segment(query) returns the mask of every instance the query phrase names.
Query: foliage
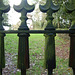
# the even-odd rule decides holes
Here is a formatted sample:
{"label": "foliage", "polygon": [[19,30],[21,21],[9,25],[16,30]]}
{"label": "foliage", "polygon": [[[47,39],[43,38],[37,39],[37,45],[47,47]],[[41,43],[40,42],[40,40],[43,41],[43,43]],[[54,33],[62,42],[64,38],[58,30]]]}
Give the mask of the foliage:
{"label": "foliage", "polygon": [[[39,7],[39,3],[37,3],[36,6],[37,6],[34,11],[36,13],[33,14],[34,18],[32,18],[33,20],[33,25],[34,29],[44,29],[46,25],[46,21],[45,17],[46,19],[46,14],[41,12],[40,13]],[[38,7],[38,8],[37,9],[37,7]],[[36,16],[36,14],[37,14],[37,15]]]}
{"label": "foliage", "polygon": [[[59,11],[53,14],[54,19],[53,22],[54,26],[57,28],[70,28],[71,24],[71,22],[69,18],[69,13],[68,15],[67,11],[65,7],[65,3],[67,2],[71,2],[71,0],[53,0],[53,2],[55,5],[59,4],[60,6],[60,7]],[[33,17],[34,15],[33,19],[32,17],[34,29],[38,28],[39,29],[43,28],[44,29],[45,28],[47,23],[46,18],[46,14],[42,14],[44,13],[40,14],[39,15],[40,11],[38,6],[37,10],[36,7],[34,11],[35,11],[35,15],[33,12]],[[46,2],[46,0],[39,0],[41,1],[35,0],[35,1],[34,5],[35,3],[37,7],[38,4],[43,4],[43,6]],[[40,15],[41,15],[41,21],[40,19]],[[34,18],[35,16],[36,18]],[[34,1],[33,0],[33,2],[34,2]],[[37,14],[37,15],[36,16],[36,14]],[[70,17],[71,17],[71,16],[70,15]]]}
{"label": "foliage", "polygon": [[19,21],[16,25],[12,25],[10,30],[18,30],[19,27],[21,23],[21,21]]}

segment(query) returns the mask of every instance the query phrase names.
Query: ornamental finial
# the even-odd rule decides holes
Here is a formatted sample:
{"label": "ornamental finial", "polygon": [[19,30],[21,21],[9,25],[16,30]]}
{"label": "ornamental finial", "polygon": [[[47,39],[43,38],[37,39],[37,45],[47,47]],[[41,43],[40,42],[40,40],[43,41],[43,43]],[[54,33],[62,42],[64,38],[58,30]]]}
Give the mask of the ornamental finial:
{"label": "ornamental finial", "polygon": [[[45,57],[43,58],[45,58],[44,62],[45,66],[45,69],[48,69],[48,75],[52,75],[53,68],[54,70],[56,66],[55,50],[55,40],[54,36],[55,38],[55,33],[45,33]],[[55,29],[52,23],[53,18],[52,14],[57,11],[59,10],[59,5],[55,6],[52,1],[53,0],[47,0],[45,5],[43,6],[40,5],[39,7],[42,12],[47,12],[47,17],[46,18],[47,22],[47,26],[46,26],[45,30],[55,30]]]}
{"label": "ornamental finial", "polygon": [[4,30],[3,26],[2,25],[2,21],[3,19],[2,14],[8,12],[10,10],[10,6],[9,5],[5,5],[3,4],[3,0],[0,0],[0,30]]}
{"label": "ornamental finial", "polygon": [[57,11],[59,9],[59,5],[55,6],[52,1],[53,0],[47,0],[45,5],[43,6],[40,5],[39,7],[42,12],[46,12],[50,9],[54,10],[52,11]]}
{"label": "ornamental finial", "polygon": [[52,30],[55,29],[53,25],[52,24],[53,17],[52,16],[53,13],[59,10],[59,5],[57,5],[57,6],[53,4],[52,0],[47,0],[45,5],[43,6],[40,5],[39,7],[42,12],[47,12],[47,19],[46,17],[47,21],[47,27],[44,29],[48,30]]}
{"label": "ornamental finial", "polygon": [[20,18],[22,22],[21,23],[21,27],[20,25],[19,30],[29,30],[29,27],[28,29],[26,22],[27,18],[26,14],[27,16],[27,12],[32,12],[34,10],[35,6],[33,5],[29,5],[27,2],[27,0],[22,0],[21,4],[17,6],[14,5],[14,10],[18,12],[21,12],[21,18]]}
{"label": "ornamental finial", "polygon": [[70,15],[69,19],[71,20],[71,26],[70,30],[75,30],[75,0],[71,0],[71,2],[66,2],[65,5],[66,10],[67,10]]}
{"label": "ornamental finial", "polygon": [[75,9],[75,0],[71,0],[71,2],[66,2],[65,5],[66,9],[71,12],[72,11],[74,11]]}

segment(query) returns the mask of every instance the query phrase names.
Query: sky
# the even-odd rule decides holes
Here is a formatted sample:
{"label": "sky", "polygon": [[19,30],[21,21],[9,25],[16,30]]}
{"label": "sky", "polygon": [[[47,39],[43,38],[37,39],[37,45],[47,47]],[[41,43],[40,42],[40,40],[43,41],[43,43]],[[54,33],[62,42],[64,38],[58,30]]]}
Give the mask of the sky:
{"label": "sky", "polygon": [[20,18],[21,14],[17,12],[13,9],[13,5],[19,5],[21,1],[22,0],[9,0],[9,3],[11,7],[10,11],[8,12],[9,16],[8,15],[9,19],[9,22],[11,25],[16,24],[19,20],[20,22],[19,16]]}

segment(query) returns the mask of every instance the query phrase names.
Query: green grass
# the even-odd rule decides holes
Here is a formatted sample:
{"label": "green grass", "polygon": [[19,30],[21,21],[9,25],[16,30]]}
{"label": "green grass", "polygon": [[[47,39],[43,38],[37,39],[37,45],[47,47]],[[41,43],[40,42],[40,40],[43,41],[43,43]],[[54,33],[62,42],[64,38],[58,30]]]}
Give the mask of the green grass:
{"label": "green grass", "polygon": [[[27,71],[27,75],[40,75],[45,74],[45,71],[43,67],[45,66],[43,66],[44,60],[44,48],[45,40],[44,42],[45,39],[43,35],[44,34],[31,34],[29,38],[29,47],[30,51],[29,49],[30,59],[30,67]],[[7,34],[5,37],[5,52],[8,53],[15,54],[13,53],[18,53],[18,36],[15,34]],[[53,75],[72,75],[72,71],[68,66],[68,59],[64,60],[64,59],[57,56],[56,58],[57,60],[56,64],[57,64],[56,68],[53,73],[55,74]],[[58,46],[62,45],[61,42],[65,43],[67,42],[63,42],[65,41],[63,39],[58,37],[57,35],[55,39],[56,39],[56,46]],[[17,61],[16,63],[17,59],[18,58],[13,58],[14,60],[14,64],[17,64]],[[19,73],[18,71],[16,75],[20,75],[20,71]]]}
{"label": "green grass", "polygon": [[68,68],[68,59],[63,59],[59,57],[56,57],[56,69],[54,70],[54,74],[57,75],[55,74],[60,75],[74,75],[72,74],[72,70],[69,66]]}
{"label": "green grass", "polygon": [[5,51],[9,53],[13,53],[17,52],[18,46],[18,38],[16,34],[9,34],[5,36]]}

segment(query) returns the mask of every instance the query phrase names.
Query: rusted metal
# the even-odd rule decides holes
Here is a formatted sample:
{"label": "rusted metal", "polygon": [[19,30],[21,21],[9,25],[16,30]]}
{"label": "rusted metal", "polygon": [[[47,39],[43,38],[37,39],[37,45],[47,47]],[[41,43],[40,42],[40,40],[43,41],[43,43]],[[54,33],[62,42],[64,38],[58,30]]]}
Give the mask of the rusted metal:
{"label": "rusted metal", "polygon": [[0,75],[2,75],[2,68],[0,68]]}
{"label": "rusted metal", "polygon": [[75,34],[70,34],[70,51],[69,62],[69,66],[73,68],[73,72],[74,74],[72,75],[75,75]]}

